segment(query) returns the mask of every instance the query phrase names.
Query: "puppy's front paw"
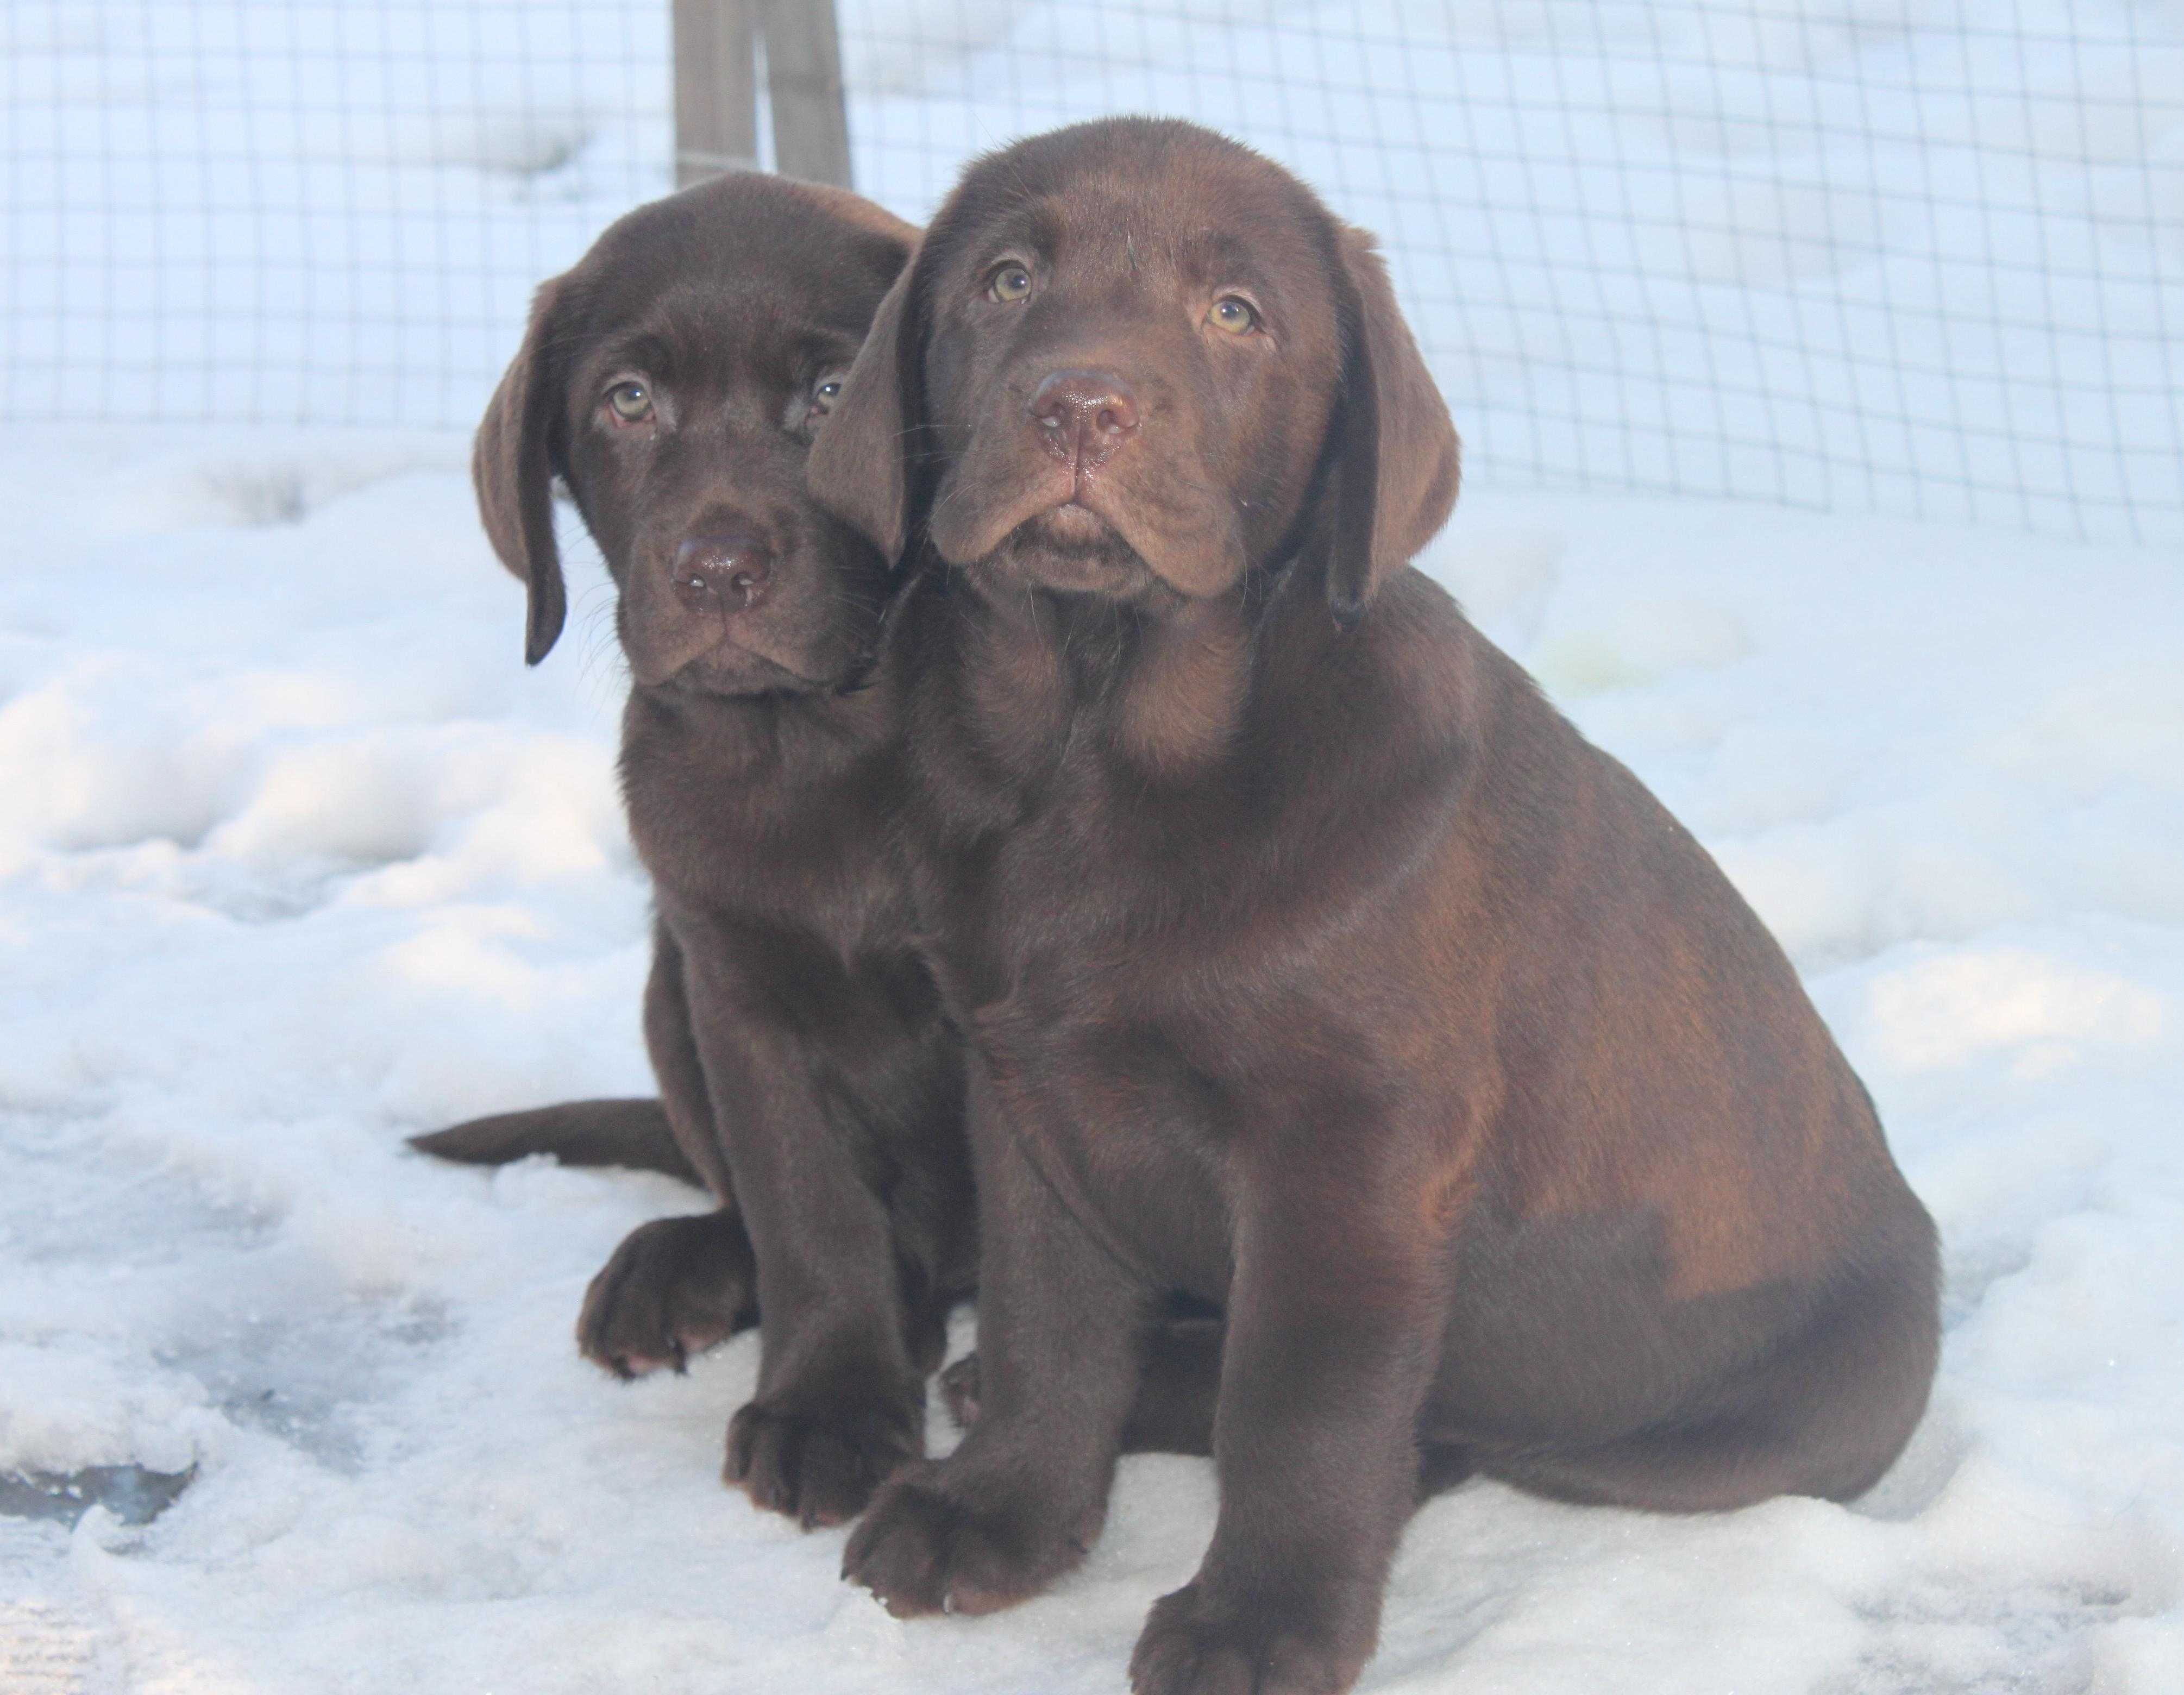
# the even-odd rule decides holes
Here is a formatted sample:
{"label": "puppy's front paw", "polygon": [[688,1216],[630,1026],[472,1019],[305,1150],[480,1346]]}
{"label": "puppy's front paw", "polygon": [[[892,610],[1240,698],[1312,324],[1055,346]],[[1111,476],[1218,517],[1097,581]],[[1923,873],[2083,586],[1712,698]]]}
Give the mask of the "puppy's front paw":
{"label": "puppy's front paw", "polygon": [[744,1226],[733,1213],[659,1218],[639,1228],[624,1240],[588,1289],[576,1330],[581,1353],[620,1377],[630,1380],[666,1366],[681,1372],[688,1358],[757,1322],[755,1261]]}
{"label": "puppy's front paw", "polygon": [[843,1565],[844,1578],[868,1588],[899,1619],[936,1613],[985,1614],[1028,1599],[1083,1560],[1093,1527],[1078,1526],[1075,1536],[1062,1526],[1067,1515],[1032,1489],[1004,1487],[944,1460],[905,1469],[886,1486],[849,1542]]}
{"label": "puppy's front paw", "polygon": [[794,1518],[804,1529],[842,1523],[861,1512],[883,1480],[922,1453],[922,1385],[915,1399],[901,1395],[838,1396],[817,1407],[780,1402],[748,1403],[733,1416],[728,1429],[724,1480],[745,1490],[755,1505]]}
{"label": "puppy's front paw", "polygon": [[1335,1632],[1312,1633],[1303,1614],[1269,1605],[1225,1604],[1195,1581],[1156,1602],[1133,1654],[1130,1671],[1133,1695],[1340,1695],[1351,1687],[1371,1653],[1373,1642],[1345,1643]]}

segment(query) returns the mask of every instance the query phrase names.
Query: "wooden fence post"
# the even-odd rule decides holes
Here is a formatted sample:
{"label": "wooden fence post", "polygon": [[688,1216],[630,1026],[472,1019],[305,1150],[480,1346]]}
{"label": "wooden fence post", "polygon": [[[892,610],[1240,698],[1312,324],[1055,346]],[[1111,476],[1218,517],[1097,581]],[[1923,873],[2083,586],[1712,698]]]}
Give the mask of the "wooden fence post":
{"label": "wooden fence post", "polygon": [[763,0],[765,36],[777,169],[783,175],[847,188],[852,184],[836,11],[833,0]]}
{"label": "wooden fence post", "polygon": [[671,0],[677,187],[682,187],[727,170],[758,168],[755,49],[764,39],[776,164],[784,176],[849,187],[851,176],[834,0]]}
{"label": "wooden fence post", "polygon": [[755,0],[672,0],[672,33],[676,187],[683,187],[727,170],[756,168],[759,161],[755,125]]}

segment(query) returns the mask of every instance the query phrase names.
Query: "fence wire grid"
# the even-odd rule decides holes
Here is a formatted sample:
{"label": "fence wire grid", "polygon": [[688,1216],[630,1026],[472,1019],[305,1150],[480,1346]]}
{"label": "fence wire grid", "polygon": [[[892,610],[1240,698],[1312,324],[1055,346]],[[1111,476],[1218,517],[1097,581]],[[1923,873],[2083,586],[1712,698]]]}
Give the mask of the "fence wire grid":
{"label": "fence wire grid", "polygon": [[[840,0],[840,44],[855,185],[912,220],[928,215],[967,157],[1021,134],[1109,112],[1177,113],[1236,135],[1295,169],[1387,248],[1401,297],[1466,437],[1468,474],[1491,485],[1612,488],[1978,521],[2153,544],[2184,538],[2184,0]],[[8,418],[467,427],[519,337],[528,294],[621,212],[671,187],[673,155],[669,0],[14,0],[6,11],[6,258],[0,264],[0,413]]]}

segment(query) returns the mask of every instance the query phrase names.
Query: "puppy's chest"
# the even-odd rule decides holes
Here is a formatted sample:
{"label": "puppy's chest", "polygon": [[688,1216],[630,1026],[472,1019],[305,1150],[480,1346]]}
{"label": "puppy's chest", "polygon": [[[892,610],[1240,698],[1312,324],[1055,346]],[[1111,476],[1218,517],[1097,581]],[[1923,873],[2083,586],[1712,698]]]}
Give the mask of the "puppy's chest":
{"label": "puppy's chest", "polygon": [[633,762],[625,769],[625,789],[633,841],[655,882],[687,905],[795,919],[826,931],[851,934],[866,927],[877,911],[901,906],[900,880],[891,850],[891,811],[869,774],[856,769],[819,775],[777,763],[733,769],[700,757]]}
{"label": "puppy's chest", "polygon": [[1242,850],[1236,840],[1218,841],[1200,823],[1146,813],[1089,781],[987,839],[977,850],[949,856],[936,879],[941,899],[928,908],[933,953],[957,1013],[1027,1085],[1095,1106],[1112,1131],[1138,1125],[1219,1145],[1244,1120],[1262,1079],[1290,1062],[1282,1027],[1296,999],[1285,962],[1269,969],[1264,939],[1232,917]]}
{"label": "puppy's chest", "polygon": [[1234,845],[1216,842],[1210,818],[1144,805],[1104,772],[1072,771],[1032,791],[997,795],[993,810],[1011,818],[966,851],[944,854],[935,873],[945,903],[940,928],[982,982],[981,999],[1035,993],[1055,1016],[1106,1019],[1155,1016],[1163,1003],[1166,979],[1201,967],[1219,953],[1223,938],[1217,921],[1223,866],[1234,867]]}

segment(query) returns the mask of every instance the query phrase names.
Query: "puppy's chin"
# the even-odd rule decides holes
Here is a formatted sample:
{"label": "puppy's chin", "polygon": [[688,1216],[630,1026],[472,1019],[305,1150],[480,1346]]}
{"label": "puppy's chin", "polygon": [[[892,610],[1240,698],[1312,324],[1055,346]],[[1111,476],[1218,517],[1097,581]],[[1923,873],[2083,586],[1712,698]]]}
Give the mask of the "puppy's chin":
{"label": "puppy's chin", "polygon": [[934,501],[928,535],[939,557],[959,568],[989,570],[1002,582],[1029,583],[1056,592],[1092,594],[1134,600],[1206,598],[1230,589],[1247,569],[1243,538],[1232,508],[1201,482],[1180,479],[1161,484],[1104,475],[1080,482],[1050,454],[1006,456],[974,443],[970,454],[942,481]]}
{"label": "puppy's chin", "polygon": [[676,694],[729,699],[783,694],[811,694],[833,691],[856,669],[848,662],[838,667],[839,676],[810,674],[829,669],[800,656],[794,665],[726,644],[683,666],[656,687]]}
{"label": "puppy's chin", "polygon": [[[741,613],[687,606],[665,590],[666,572],[656,569],[625,578],[616,611],[617,633],[635,686],[680,696],[733,697],[832,692],[850,682],[865,669],[879,633],[884,602],[846,567],[854,561],[797,556],[783,563],[775,592],[781,597]],[[843,579],[814,591],[808,579],[822,568],[831,571],[838,564]]]}
{"label": "puppy's chin", "polygon": [[1106,520],[1087,508],[1072,502],[1036,514],[1012,529],[980,564],[985,569],[1056,592],[1088,594],[1135,600],[1160,589],[1162,584],[1145,560]]}
{"label": "puppy's chin", "polygon": [[727,698],[830,690],[853,674],[861,657],[847,642],[772,643],[758,632],[738,632],[737,637],[696,622],[671,633],[677,639],[669,643],[655,631],[649,642],[625,633],[624,649],[636,687],[677,695]]}

